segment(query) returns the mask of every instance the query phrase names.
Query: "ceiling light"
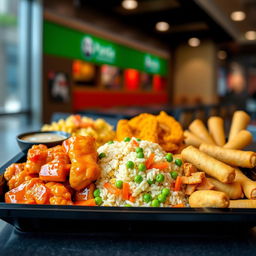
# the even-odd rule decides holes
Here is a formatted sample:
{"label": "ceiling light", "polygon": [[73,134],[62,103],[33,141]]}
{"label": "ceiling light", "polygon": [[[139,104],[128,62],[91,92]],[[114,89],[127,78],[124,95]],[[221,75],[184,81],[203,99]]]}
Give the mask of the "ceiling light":
{"label": "ceiling light", "polygon": [[189,46],[194,47],[198,47],[200,44],[200,40],[198,38],[192,37],[194,38],[190,38],[188,41]]}
{"label": "ceiling light", "polygon": [[124,9],[133,10],[131,9],[136,9],[138,5],[138,2],[135,0],[123,0],[122,2],[122,6]]}
{"label": "ceiling light", "polygon": [[220,60],[225,60],[227,58],[227,54],[226,51],[222,50],[218,51],[218,54],[217,55]]}
{"label": "ceiling light", "polygon": [[231,19],[234,21],[242,21],[246,18],[246,14],[242,11],[235,11],[231,13]]}
{"label": "ceiling light", "polygon": [[245,34],[245,38],[248,40],[256,40],[256,31],[247,31]]}
{"label": "ceiling light", "polygon": [[156,27],[157,30],[163,32],[169,30],[169,26],[170,27],[168,23],[163,21],[159,22],[157,22],[155,27]]}

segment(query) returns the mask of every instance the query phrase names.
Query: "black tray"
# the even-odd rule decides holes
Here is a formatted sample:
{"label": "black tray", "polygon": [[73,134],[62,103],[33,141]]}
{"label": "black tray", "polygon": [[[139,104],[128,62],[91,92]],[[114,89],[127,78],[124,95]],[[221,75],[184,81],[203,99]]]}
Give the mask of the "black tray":
{"label": "black tray", "polygon": [[185,226],[192,223],[196,228],[200,224],[207,223],[207,227],[212,224],[213,228],[216,224],[234,226],[252,226],[256,225],[256,209],[228,209],[206,208],[157,208],[135,207],[97,207],[75,206],[32,205],[18,204],[8,204],[4,203],[4,193],[7,189],[2,175],[7,167],[12,163],[24,162],[26,159],[25,153],[20,153],[0,168],[0,187],[3,191],[0,200],[0,218],[11,224],[17,229],[23,231],[77,231],[82,232],[104,228],[110,230],[118,230],[129,229],[144,230],[155,228],[163,229],[171,231],[176,227]]}

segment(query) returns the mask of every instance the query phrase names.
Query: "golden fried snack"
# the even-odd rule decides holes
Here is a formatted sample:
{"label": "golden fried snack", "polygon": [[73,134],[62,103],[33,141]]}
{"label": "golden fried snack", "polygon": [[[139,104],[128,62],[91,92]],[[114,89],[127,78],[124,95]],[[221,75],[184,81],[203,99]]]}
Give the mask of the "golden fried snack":
{"label": "golden fried snack", "polygon": [[32,148],[29,149],[27,157],[27,161],[25,165],[25,171],[26,171],[30,174],[36,174],[40,172],[41,166],[45,164],[47,160],[48,154],[48,150],[47,146],[41,144],[39,145],[33,145]]}
{"label": "golden fried snack", "polygon": [[224,148],[233,149],[242,149],[248,145],[250,145],[251,144],[253,140],[253,136],[252,135],[249,131],[245,130],[241,130],[234,138],[230,140],[223,146]]}
{"label": "golden fried snack", "polygon": [[215,143],[212,138],[210,134],[209,134],[207,129],[202,121],[198,119],[196,119],[189,125],[189,129],[192,133],[198,137],[206,143],[212,144],[216,144]]}
{"label": "golden fried snack", "polygon": [[128,120],[119,120],[117,124],[116,137],[116,138],[118,141],[122,141],[124,138],[128,137],[132,137],[133,135],[132,130],[129,125]]}
{"label": "golden fried snack", "polygon": [[235,169],[236,174],[235,179],[234,181],[240,183],[242,187],[243,191],[245,195],[248,199],[256,199],[256,182],[254,181],[253,181],[243,174],[239,169]]}
{"label": "golden fried snack", "polygon": [[215,187],[214,186],[209,179],[210,178],[205,177],[202,182],[202,183],[197,186],[196,189],[197,190],[211,190]]}
{"label": "golden fried snack", "polygon": [[225,139],[224,126],[224,122],[222,118],[221,117],[213,116],[208,119],[208,126],[209,132],[212,137],[217,145],[222,146],[224,145],[226,140]]}
{"label": "golden fried snack", "polygon": [[184,130],[185,144],[187,145],[191,145],[197,147],[199,147],[204,141],[195,135],[191,132],[187,130],[185,132]]}
{"label": "golden fried snack", "polygon": [[168,115],[163,111],[161,111],[159,115],[156,118],[158,122],[158,128],[159,130],[158,137],[160,144],[166,152],[167,151],[174,151],[178,149],[180,147],[177,145],[181,144],[184,138],[183,134],[183,130],[179,122],[178,122],[172,117]]}
{"label": "golden fried snack", "polygon": [[190,175],[192,176],[182,176],[181,178],[182,184],[190,184],[190,185],[194,184],[198,184],[202,182],[205,177],[205,173],[203,172],[195,172]]}
{"label": "golden fried snack", "polygon": [[50,196],[49,201],[51,205],[71,205],[73,204],[71,200],[71,194],[69,191],[63,184],[55,182],[49,182],[45,185],[49,190],[51,195]]}
{"label": "golden fried snack", "polygon": [[71,166],[69,179],[71,187],[77,190],[81,190],[87,186],[99,177],[100,173],[100,169],[97,163],[97,153],[95,145],[95,139],[91,136],[75,136],[63,142],[64,147],[66,148],[70,158],[71,162]]}
{"label": "golden fried snack", "polygon": [[32,174],[30,174],[24,170],[25,166],[25,163],[21,163],[19,164],[13,163],[15,164],[11,164],[6,170],[4,174],[4,178],[6,179],[7,183],[8,186],[10,190],[18,186],[24,182],[29,180],[33,178],[35,176]]}
{"label": "golden fried snack", "polygon": [[225,183],[231,183],[234,181],[235,175],[235,170],[234,168],[223,163],[213,158],[205,153],[200,151],[196,148],[192,146],[188,146],[188,147],[184,149],[181,153],[182,157],[188,162],[192,163],[194,165],[199,169],[203,171],[209,175]]}
{"label": "golden fried snack", "polygon": [[[139,130],[135,133],[135,137],[137,137],[143,140],[147,140],[153,142],[158,143],[158,123],[156,117],[152,115],[148,115],[147,118],[142,119],[137,128]],[[131,120],[130,122],[129,120],[129,126],[130,124]]]}
{"label": "golden fried snack", "polygon": [[199,149],[205,153],[217,159],[218,160],[230,165],[235,166],[248,168],[252,168],[256,166],[256,156],[255,152],[249,151],[245,151],[230,149],[225,149],[225,148],[213,145],[205,144],[201,144]]}
{"label": "golden fried snack", "polygon": [[256,200],[242,199],[244,200],[230,200],[230,203],[229,208],[256,208]]}
{"label": "golden fried snack", "polygon": [[202,190],[200,191],[196,191],[191,194],[189,198],[189,203],[191,207],[210,207],[223,208],[227,208],[229,205],[229,200],[228,196],[224,193],[219,191],[207,190]]}
{"label": "golden fried snack", "polygon": [[242,111],[236,111],[233,116],[230,130],[229,135],[228,141],[229,141],[233,140],[240,131],[246,129],[246,128],[250,121],[250,117],[246,112]]}
{"label": "golden fried snack", "polygon": [[230,199],[238,199],[243,197],[242,187],[241,187],[240,183],[236,182],[231,183],[229,184],[225,184],[217,180],[212,178],[208,178],[210,182],[214,185],[214,189],[220,191],[221,191],[227,194]]}

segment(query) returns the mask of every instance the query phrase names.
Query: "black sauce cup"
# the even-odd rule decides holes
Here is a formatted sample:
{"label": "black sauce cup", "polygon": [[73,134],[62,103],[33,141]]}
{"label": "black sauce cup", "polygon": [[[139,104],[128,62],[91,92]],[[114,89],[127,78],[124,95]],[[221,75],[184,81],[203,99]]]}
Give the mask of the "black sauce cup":
{"label": "black sauce cup", "polygon": [[[25,153],[34,145],[44,144],[45,145],[48,147],[52,147],[63,144],[62,143],[62,142],[69,138],[71,135],[72,134],[60,131],[33,131],[35,132],[30,132],[19,134],[16,138],[18,144],[22,152],[23,151]],[[63,136],[64,138],[59,140],[47,142],[42,141],[38,142],[32,142],[21,139],[25,136],[31,135],[33,134],[57,134]]]}

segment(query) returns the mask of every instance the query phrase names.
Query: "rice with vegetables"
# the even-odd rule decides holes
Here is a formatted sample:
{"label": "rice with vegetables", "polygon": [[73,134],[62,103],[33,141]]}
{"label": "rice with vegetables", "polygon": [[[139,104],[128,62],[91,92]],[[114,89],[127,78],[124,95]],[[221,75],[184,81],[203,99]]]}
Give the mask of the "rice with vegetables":
{"label": "rice with vegetables", "polygon": [[101,177],[96,181],[97,192],[102,200],[102,206],[142,206],[165,207],[170,207],[180,205],[187,206],[187,200],[184,193],[183,187],[177,182],[182,174],[182,161],[179,159],[174,160],[172,154],[164,152],[158,144],[143,140],[141,141],[135,138],[125,138],[123,142],[111,141],[98,148],[99,158],[99,164],[101,168]]}

